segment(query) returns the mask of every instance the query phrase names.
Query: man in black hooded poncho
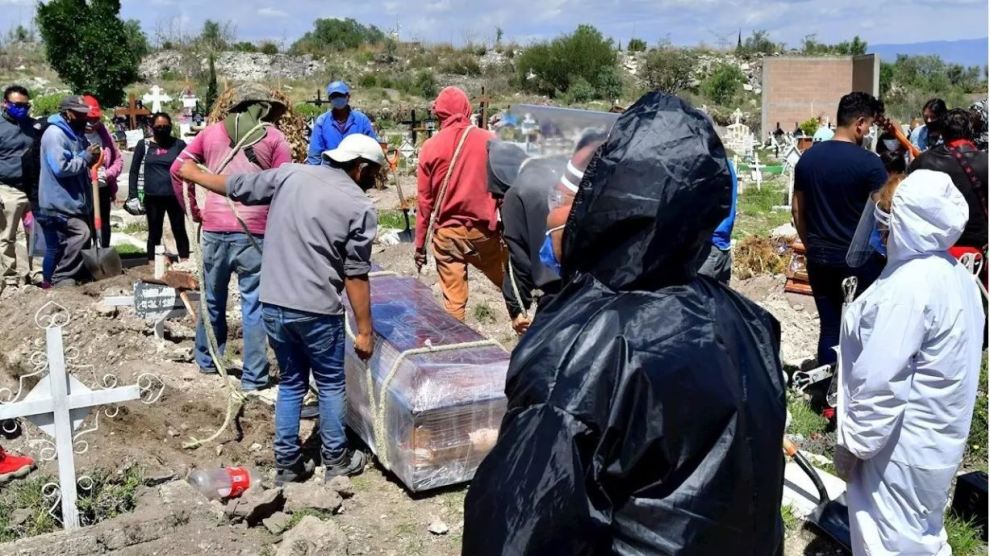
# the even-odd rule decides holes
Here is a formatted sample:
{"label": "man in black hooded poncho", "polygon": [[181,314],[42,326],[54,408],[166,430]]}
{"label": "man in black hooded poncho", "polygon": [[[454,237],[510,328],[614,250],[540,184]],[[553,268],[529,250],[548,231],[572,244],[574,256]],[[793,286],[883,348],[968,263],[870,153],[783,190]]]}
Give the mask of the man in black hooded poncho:
{"label": "man in black hooded poncho", "polygon": [[770,314],[726,287],[695,273],[697,256],[729,209],[731,180],[724,149],[707,118],[676,97],[651,92],[623,114],[585,173],[563,232],[561,259],[564,288],[540,315],[513,354],[506,386],[508,407],[496,446],[479,468],[467,495],[463,555],[695,554],[772,556],[782,552],[783,532],[780,514],[784,464],[781,447],[786,412],[783,377],[779,360],[779,324]]}

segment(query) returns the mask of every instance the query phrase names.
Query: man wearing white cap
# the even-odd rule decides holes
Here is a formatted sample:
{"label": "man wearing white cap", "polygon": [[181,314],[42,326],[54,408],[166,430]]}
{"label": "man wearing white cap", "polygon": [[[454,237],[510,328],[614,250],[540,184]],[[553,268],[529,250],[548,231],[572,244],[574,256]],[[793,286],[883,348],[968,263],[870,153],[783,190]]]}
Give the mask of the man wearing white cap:
{"label": "man wearing white cap", "polygon": [[340,296],[345,289],[356,320],[355,352],[363,359],[369,358],[373,348],[369,280],[371,249],[377,230],[377,214],[364,192],[374,184],[385,155],[376,140],[362,134],[346,137],[336,149],[322,153],[326,165],[289,164],[259,173],[229,176],[215,175],[200,170],[190,161],[179,170],[182,178],[247,205],[270,204],[261,272],[261,298],[264,323],[281,371],[276,408],[274,449],[277,469],[276,484],[305,480],[314,470],[314,463],[303,459],[299,439],[300,414],[311,371],[318,388],[323,463],[327,477],[357,474],[364,468],[364,454],[349,448],[345,434],[344,309]]}
{"label": "man wearing white cap", "polygon": [[370,120],[364,113],[354,109],[349,105],[350,97],[350,91],[348,85],[343,81],[338,80],[330,83],[326,90],[331,106],[331,110],[320,115],[315,121],[311,135],[308,152],[307,163],[313,165],[320,165],[322,161],[322,155],[325,151],[336,149],[343,139],[351,135],[360,134],[365,135],[377,141],[378,139]]}

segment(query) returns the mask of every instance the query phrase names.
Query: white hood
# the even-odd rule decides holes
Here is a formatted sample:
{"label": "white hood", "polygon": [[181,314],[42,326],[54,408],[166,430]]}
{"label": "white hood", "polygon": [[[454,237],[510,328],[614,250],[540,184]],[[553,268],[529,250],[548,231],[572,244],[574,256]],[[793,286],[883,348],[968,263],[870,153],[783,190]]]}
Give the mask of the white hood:
{"label": "white hood", "polygon": [[945,251],[954,245],[961,235],[968,221],[969,210],[965,199],[946,173],[928,170],[917,170],[908,176],[896,189],[892,202],[890,232],[887,247],[889,262],[901,261],[921,255]]}

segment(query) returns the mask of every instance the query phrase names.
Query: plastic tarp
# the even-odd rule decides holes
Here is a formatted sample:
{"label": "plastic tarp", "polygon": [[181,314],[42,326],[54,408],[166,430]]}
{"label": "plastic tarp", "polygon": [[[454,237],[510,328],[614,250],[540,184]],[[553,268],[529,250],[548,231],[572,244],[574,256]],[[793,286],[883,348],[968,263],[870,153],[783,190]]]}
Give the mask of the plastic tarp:
{"label": "plastic tarp", "polygon": [[696,258],[730,208],[731,180],[724,150],[707,117],[677,98],[651,92],[618,119],[609,138],[584,175],[564,235],[564,289],[537,318],[512,355],[506,386],[508,408],[496,446],[478,469],[466,498],[463,555],[499,554],[689,554],[773,556],[783,551],[783,529],[780,514],[784,468],[782,446],[786,412],[778,321],[754,303],[717,282],[695,274]]}
{"label": "plastic tarp", "polygon": [[[505,408],[504,386],[509,354],[496,344],[440,351],[441,346],[481,343],[486,339],[446,313],[435,300],[430,289],[414,278],[393,276],[373,276],[371,280],[373,329],[375,334],[375,352],[367,364],[357,359],[348,336],[345,360],[348,424],[375,452],[381,461],[414,493],[470,480],[479,464],[494,443]],[[427,347],[437,348],[436,352],[401,356],[405,351]],[[374,399],[369,398],[369,368]],[[349,322],[354,322],[351,308],[347,307]]]}

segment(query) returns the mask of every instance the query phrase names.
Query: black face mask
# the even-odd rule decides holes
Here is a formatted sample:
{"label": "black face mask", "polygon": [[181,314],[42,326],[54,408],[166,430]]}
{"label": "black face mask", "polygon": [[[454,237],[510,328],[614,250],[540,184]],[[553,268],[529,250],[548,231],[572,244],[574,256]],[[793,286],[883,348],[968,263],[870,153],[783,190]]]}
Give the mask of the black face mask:
{"label": "black face mask", "polygon": [[78,134],[83,133],[86,128],[87,122],[85,118],[78,118],[67,122],[69,126],[72,130]]}
{"label": "black face mask", "polygon": [[367,191],[376,185],[376,181],[377,168],[369,165],[361,172],[357,183],[363,191]]}
{"label": "black face mask", "polygon": [[153,130],[153,134],[156,139],[167,139],[171,137],[173,128],[169,125],[170,126],[154,127]]}

